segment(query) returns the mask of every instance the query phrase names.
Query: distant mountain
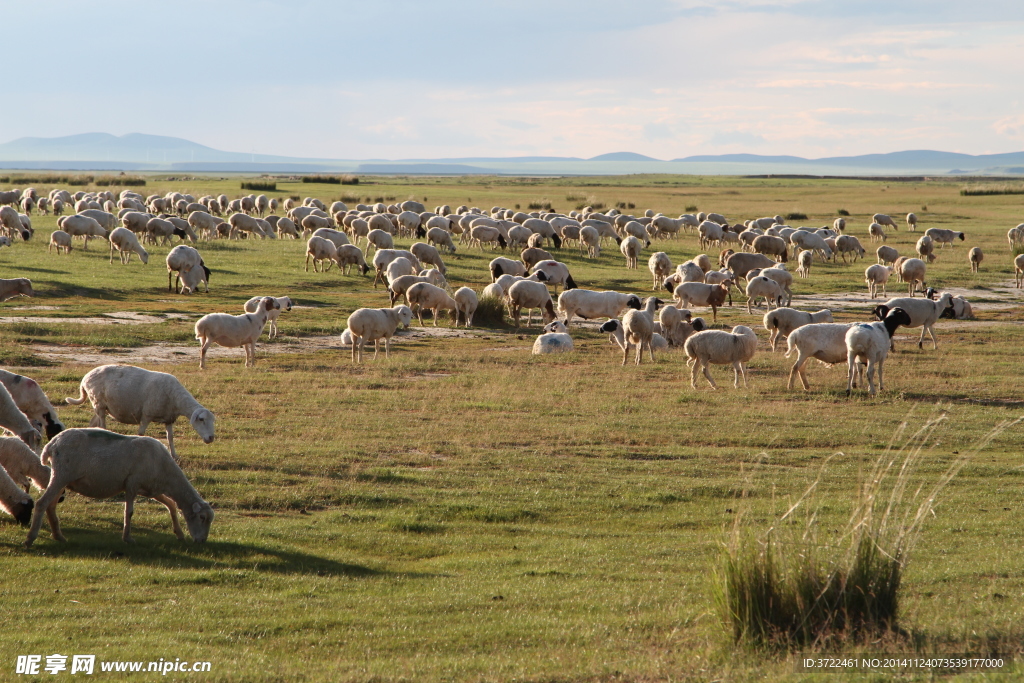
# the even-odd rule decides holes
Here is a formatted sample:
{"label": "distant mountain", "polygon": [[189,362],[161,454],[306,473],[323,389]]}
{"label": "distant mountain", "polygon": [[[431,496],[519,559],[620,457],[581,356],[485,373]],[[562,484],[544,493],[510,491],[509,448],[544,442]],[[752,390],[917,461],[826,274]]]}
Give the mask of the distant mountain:
{"label": "distant mountain", "polygon": [[661,161],[657,159],[639,154],[630,152],[618,152],[600,155],[591,158],[587,161],[648,161]]}
{"label": "distant mountain", "polygon": [[975,155],[927,150],[910,150],[890,153],[810,159],[793,156],[767,156],[748,154],[704,155],[673,159],[674,162],[688,163],[701,162],[734,162],[768,164],[783,164],[888,169],[894,170],[913,169],[947,172],[973,168],[969,172],[1001,166],[1024,164],[1024,152],[984,155]]}

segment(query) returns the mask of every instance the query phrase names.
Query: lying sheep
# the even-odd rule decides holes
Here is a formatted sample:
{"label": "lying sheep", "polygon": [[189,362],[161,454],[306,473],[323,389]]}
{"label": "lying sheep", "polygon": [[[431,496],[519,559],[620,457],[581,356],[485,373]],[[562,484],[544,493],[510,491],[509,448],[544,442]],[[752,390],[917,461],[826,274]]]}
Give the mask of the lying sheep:
{"label": "lying sheep", "polygon": [[532,355],[542,355],[547,354],[569,352],[574,350],[573,340],[567,332],[565,325],[559,321],[554,321],[543,328],[544,333],[537,337],[532,348]]}
{"label": "lying sheep", "polygon": [[965,233],[946,229],[936,228],[930,228],[924,233],[934,241],[933,242],[940,245],[940,248],[946,245],[953,246],[956,239],[963,241],[965,240]]}
{"label": "lying sheep", "polygon": [[869,294],[872,299],[877,297],[879,284],[881,287],[881,294],[885,296],[885,287],[888,280],[893,271],[892,267],[878,264],[874,264],[865,269],[865,280],[868,286]]}
{"label": "lying sheep", "polygon": [[0,381],[9,393],[15,405],[29,420],[33,428],[51,438],[65,428],[52,405],[40,386],[36,381],[31,378],[0,369]]}
{"label": "lying sheep", "polygon": [[[272,338],[276,337],[278,332],[277,323],[277,319],[282,311],[291,311],[294,304],[290,297],[273,297],[278,306],[267,310],[268,320],[270,327],[268,338]],[[251,298],[245,303],[243,308],[246,313],[256,313],[260,302],[264,297],[257,296]]]}
{"label": "lying sheep", "polygon": [[718,389],[709,372],[708,364],[732,365],[734,369],[734,388],[738,388],[739,379],[742,374],[745,389],[747,385],[747,364],[755,355],[757,344],[757,337],[753,330],[745,326],[736,326],[729,332],[718,330],[705,330],[692,335],[685,343],[684,350],[692,364],[691,387],[695,389],[698,373],[702,371],[712,388]]}
{"label": "lying sheep", "polygon": [[45,489],[49,482],[51,473],[49,468],[42,464],[38,455],[23,442],[19,439],[11,437],[0,437],[0,472],[6,471],[10,478],[27,493],[34,484],[40,491]]}
{"label": "lying sheep", "polygon": [[392,308],[380,309],[361,308],[352,313],[348,319],[347,330],[351,336],[352,346],[352,362],[361,362],[365,345],[369,341],[374,342],[375,351],[374,356],[374,361],[379,351],[380,340],[384,338],[386,358],[389,358],[390,339],[395,333],[400,324],[408,327],[412,319],[412,310],[406,306],[397,306]]}
{"label": "lying sheep", "polygon": [[848,364],[848,379],[847,396],[851,394],[857,372],[856,363],[866,363],[867,382],[871,397],[876,395],[874,376],[876,368],[878,372],[878,390],[884,391],[883,376],[883,367],[891,345],[891,340],[897,328],[902,325],[910,325],[910,314],[898,307],[890,310],[881,322],[869,323],[859,323],[852,325],[846,334],[846,340]]}
{"label": "lying sheep", "polygon": [[784,357],[789,358],[794,350],[798,351],[797,359],[791,369],[787,389],[793,389],[794,376],[799,376],[804,389],[810,390],[806,375],[806,365],[812,357],[829,366],[847,361],[846,334],[852,324],[848,323],[817,323],[798,328],[789,335],[787,352]]}
{"label": "lying sheep", "polygon": [[770,311],[773,305],[778,306],[782,306],[782,299],[783,291],[781,286],[774,280],[764,276],[757,276],[749,279],[746,289],[748,299],[746,303],[748,314],[752,313],[751,308],[751,303],[756,303],[758,299],[764,297],[767,309]]}
{"label": "lying sheep", "polygon": [[62,230],[55,230],[51,235],[50,241],[48,245],[48,254],[54,246],[56,247],[58,255],[63,250],[66,255],[69,254],[72,249],[72,238],[68,233]]}
{"label": "lying sheep", "polygon": [[980,247],[973,247],[968,254],[968,259],[972,272],[976,273],[979,272],[980,264],[984,257]]}
{"label": "lying sheep", "polygon": [[66,540],[61,531],[56,511],[62,492],[66,489],[91,498],[104,499],[113,497],[123,492],[125,496],[124,526],[122,540],[132,543],[131,526],[135,498],[140,495],[150,497],[166,506],[170,513],[174,532],[180,541],[184,539],[176,511],[181,510],[193,540],[198,543],[206,542],[214,516],[213,508],[196,491],[166,448],[157,440],[142,436],[125,436],[100,429],[70,429],[57,436],[43,449],[42,462],[50,466],[52,471],[50,483],[38,501],[25,544],[30,547],[38,535],[45,513],[54,539],[62,542]]}
{"label": "lying sheep", "polygon": [[463,317],[464,323],[467,328],[471,326],[473,317],[479,305],[479,300],[475,291],[468,287],[461,287],[454,293],[453,297],[458,305],[458,310],[456,314],[455,324],[458,325],[458,314],[461,313]]}
{"label": "lying sheep", "polygon": [[909,321],[900,324],[909,328],[923,327],[918,345],[922,350],[925,333],[929,334],[933,342],[933,350],[937,348],[937,342],[934,331],[934,325],[944,312],[952,309],[952,295],[948,292],[944,292],[937,302],[928,299],[906,298],[893,298],[873,309],[874,316],[879,320],[884,320],[889,312],[897,308],[903,310],[909,317]]}
{"label": "lying sheep", "polygon": [[406,297],[413,310],[417,312],[419,323],[422,327],[423,323],[422,315],[425,309],[432,310],[434,324],[436,328],[440,310],[449,310],[457,326],[457,319],[459,307],[458,302],[443,289],[426,282],[421,282],[413,285],[406,290]]}
{"label": "lying sheep", "polygon": [[571,324],[573,317],[577,316],[585,320],[600,318],[616,318],[625,308],[641,309],[641,299],[637,295],[608,291],[596,291],[577,288],[563,291],[558,298],[558,310],[565,316],[564,323],[567,327]]}
{"label": "lying sheep", "polygon": [[833,318],[830,310],[824,309],[812,313],[784,307],[767,312],[763,319],[764,326],[770,333],[769,341],[773,352],[776,351],[777,342],[780,337],[787,338],[797,329],[806,325],[833,322]]}
{"label": "lying sheep", "polygon": [[110,243],[109,263],[112,264],[113,254],[116,249],[119,254],[119,259],[122,265],[127,265],[130,261],[131,254],[136,253],[144,265],[148,263],[149,253],[142,247],[134,233],[123,227],[116,227],[110,234],[108,238]]}
{"label": "lying sheep", "polygon": [[255,346],[267,322],[270,310],[279,308],[279,303],[270,297],[264,297],[259,303],[255,312],[241,315],[232,315],[224,313],[211,313],[200,318],[195,325],[195,338],[201,343],[200,356],[200,368],[205,369],[205,357],[211,342],[227,348],[242,347],[246,356],[245,365],[254,367],[256,362]]}

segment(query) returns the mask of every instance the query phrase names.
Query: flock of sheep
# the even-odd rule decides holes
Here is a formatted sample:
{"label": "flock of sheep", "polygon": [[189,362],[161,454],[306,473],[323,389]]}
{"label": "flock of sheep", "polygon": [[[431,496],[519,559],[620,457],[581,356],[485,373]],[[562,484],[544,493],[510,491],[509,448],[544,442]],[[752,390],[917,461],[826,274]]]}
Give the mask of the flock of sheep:
{"label": "flock of sheep", "polygon": [[[908,297],[893,298],[873,309],[875,322],[835,323],[829,310],[806,312],[791,308],[794,279],[786,264],[795,259],[797,277],[808,277],[815,260],[859,260],[867,251],[842,217],[826,228],[791,227],[779,216],[756,218],[732,225],[722,214],[684,214],[675,219],[649,210],[641,217],[586,209],[562,213],[440,206],[429,212],[420,202],[348,206],[312,199],[278,201],[259,194],[230,200],[224,195],[195,198],[178,192],[146,197],[131,191],[86,193],[55,189],[44,197],[31,190],[0,192],[0,246],[32,238],[32,211],[60,216],[47,248],[68,255],[75,239],[105,239],[125,266],[133,254],[147,264],[147,245],[182,240],[167,255],[168,288],[189,294],[209,285],[211,273],[195,245],[210,239],[306,239],[305,268],[324,273],[334,265],[347,275],[354,266],[363,275],[374,269],[374,287],[386,285],[390,306],[353,311],[342,336],[354,362],[361,362],[366,343],[389,354],[391,337],[429,310],[436,325],[442,310],[468,327],[484,297],[501,304],[518,329],[525,309],[528,327],[537,308],[544,326],[533,346],[534,355],[573,351],[570,328],[575,318],[603,321],[598,329],[622,349],[624,365],[634,349],[636,365],[646,353],[681,346],[687,357],[694,389],[701,372],[713,388],[710,365],[732,365],[735,385],[747,384],[747,365],[756,353],[758,337],[749,325],[718,331],[688,309],[707,306],[715,323],[719,307],[732,302],[732,290],[745,295],[748,314],[764,299],[767,311],[762,318],[773,352],[784,337],[789,358],[796,351],[788,386],[798,377],[807,390],[806,364],[813,358],[827,364],[847,364],[847,393],[866,379],[871,396],[883,388],[883,369],[897,327],[921,328],[920,347],[927,332],[937,349],[934,325],[940,317],[971,317],[970,303],[927,286],[926,272],[938,249],[966,239],[964,233],[931,228],[917,242],[913,257],[886,245],[886,229],[898,229],[891,216],[875,214],[867,232],[869,240],[882,242],[864,276],[871,299],[894,277],[908,286]],[[172,425],[184,415],[206,444],[214,440],[214,417],[171,375],[129,366],[107,365],[93,369],[81,381],[80,396],[65,399],[71,405],[90,401],[95,413],[88,429],[65,429],[42,389],[32,379],[0,370],[0,425],[16,436],[0,439],[0,505],[29,529],[26,545],[33,544],[46,514],[54,539],[64,540],[55,509],[65,489],[100,498],[126,494],[123,540],[129,541],[134,497],[152,497],[168,507],[176,536],[184,538],[176,513],[180,510],[195,541],[207,538],[214,514],[177,464]],[[580,288],[567,265],[546,249],[576,249],[582,258],[598,259],[603,247],[614,242],[631,270],[655,242],[695,234],[701,249],[719,248],[716,265],[706,253],[675,266],[665,251],[654,251],[648,260],[653,290],[670,292],[671,304],[655,296]],[[291,298],[257,296],[244,303],[242,314],[216,313],[203,316],[195,325],[202,369],[210,344],[244,349],[247,366],[256,364],[256,344],[267,324],[275,337],[279,314],[292,308]],[[491,282],[479,294],[468,285],[452,290],[443,256],[472,247],[511,250],[520,258],[498,256],[488,263]],[[29,279],[0,280],[0,299],[34,295]],[[106,430],[106,417],[139,427],[139,436],[123,436]],[[168,447],[143,434],[153,421],[165,426]],[[1024,243],[1024,223],[1008,232],[1011,248]],[[975,246],[967,254],[972,271],[980,266],[984,254]],[[1024,255],[1015,257],[1017,287],[1023,286]],[[409,249],[396,248],[394,237],[418,239]],[[31,484],[44,491],[35,504],[28,494]],[[908,230],[917,230],[917,216],[907,214]],[[44,432],[50,440],[38,456]],[[556,301],[549,288],[562,288]]]}

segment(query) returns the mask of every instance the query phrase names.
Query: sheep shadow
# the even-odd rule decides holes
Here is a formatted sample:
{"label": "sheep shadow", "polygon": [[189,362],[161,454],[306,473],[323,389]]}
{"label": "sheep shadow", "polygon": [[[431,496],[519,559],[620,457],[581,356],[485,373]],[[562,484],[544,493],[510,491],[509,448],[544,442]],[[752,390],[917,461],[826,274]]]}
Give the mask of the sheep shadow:
{"label": "sheep shadow", "polygon": [[60,275],[70,275],[72,272],[65,270],[58,270],[47,268],[43,268],[20,265],[17,265],[17,271],[22,271],[40,273],[44,273]]}

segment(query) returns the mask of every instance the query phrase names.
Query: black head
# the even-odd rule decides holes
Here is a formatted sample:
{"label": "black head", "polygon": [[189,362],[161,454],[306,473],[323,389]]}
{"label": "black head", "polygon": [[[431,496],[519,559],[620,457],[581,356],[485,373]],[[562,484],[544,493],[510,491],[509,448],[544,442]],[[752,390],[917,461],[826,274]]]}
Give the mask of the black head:
{"label": "black head", "polygon": [[872,315],[879,321],[884,320],[888,313],[889,309],[887,305],[881,304],[875,307],[872,311]]}
{"label": "black head", "polygon": [[933,287],[928,287],[925,293],[926,298],[930,300],[935,300],[937,294],[937,290]]}
{"label": "black head", "polygon": [[958,236],[961,241],[964,241],[965,239],[965,233],[961,232],[957,234],[959,235]]}
{"label": "black head", "polygon": [[541,282],[545,282],[549,280],[549,279],[544,271],[540,270],[536,271],[537,280]]}
{"label": "black head", "polygon": [[627,301],[627,306],[633,309],[638,310],[643,306],[639,297],[635,295],[631,295]]}
{"label": "black head", "polygon": [[663,283],[664,289],[670,293],[674,293],[675,289],[672,283],[674,282],[667,278]]}
{"label": "black head", "polygon": [[427,232],[423,229],[422,225],[416,229],[416,237],[421,238],[425,237]]}
{"label": "black head", "polygon": [[621,246],[622,240],[622,239],[617,236],[615,236],[614,239],[615,241],[617,246]]}
{"label": "black head", "polygon": [[890,321],[897,326],[909,326],[912,322],[909,314],[902,308],[898,307],[891,309],[885,318],[888,328]]}
{"label": "black head", "polygon": [[951,302],[951,304],[941,312],[939,317],[949,319],[955,319],[955,310]]}
{"label": "black head", "polygon": [[204,271],[206,283],[209,284],[209,279],[211,274],[211,270],[203,264],[200,264]]}
{"label": "black head", "polygon": [[362,275],[366,275],[369,269],[369,268],[366,264],[362,264],[360,267]]}
{"label": "black head", "polygon": [[500,234],[498,234],[497,239],[500,246],[500,247],[504,249],[507,245],[507,243],[504,237]]}
{"label": "black head", "polygon": [[571,276],[572,275],[567,275],[565,285],[565,289],[575,289],[579,287],[577,285]]}
{"label": "black head", "polygon": [[54,437],[64,429],[63,425],[53,420],[48,412],[43,416],[46,423],[45,428],[45,432],[48,439],[52,439]]}
{"label": "black head", "polygon": [[174,227],[173,234],[183,239],[187,237],[187,233],[183,229],[179,227]]}
{"label": "black head", "polygon": [[556,234],[552,234],[552,240],[555,248],[561,248],[562,244],[562,240],[560,236]]}
{"label": "black head", "polygon": [[697,318],[692,321],[692,326],[695,331],[702,331],[706,329],[706,325],[705,321],[701,318]]}
{"label": "black head", "polygon": [[32,235],[33,234],[26,229],[22,229],[20,232],[21,238],[22,236],[23,241],[29,241]]}
{"label": "black head", "polygon": [[27,526],[31,521],[34,503],[30,497],[26,502],[13,504],[10,511],[21,526]]}
{"label": "black head", "polygon": [[491,270],[492,278],[495,280],[504,274],[501,264],[491,264]]}
{"label": "black head", "polygon": [[606,333],[610,333],[614,332],[619,329],[620,324],[618,320],[612,319],[605,323],[599,328],[600,332]]}

